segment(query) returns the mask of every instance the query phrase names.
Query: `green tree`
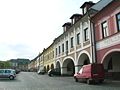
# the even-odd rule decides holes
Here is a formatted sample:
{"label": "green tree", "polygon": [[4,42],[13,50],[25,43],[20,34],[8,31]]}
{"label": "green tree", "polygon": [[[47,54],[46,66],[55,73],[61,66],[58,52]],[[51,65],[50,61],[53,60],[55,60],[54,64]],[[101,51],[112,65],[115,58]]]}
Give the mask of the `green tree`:
{"label": "green tree", "polygon": [[9,61],[0,61],[0,68],[10,68],[11,66]]}

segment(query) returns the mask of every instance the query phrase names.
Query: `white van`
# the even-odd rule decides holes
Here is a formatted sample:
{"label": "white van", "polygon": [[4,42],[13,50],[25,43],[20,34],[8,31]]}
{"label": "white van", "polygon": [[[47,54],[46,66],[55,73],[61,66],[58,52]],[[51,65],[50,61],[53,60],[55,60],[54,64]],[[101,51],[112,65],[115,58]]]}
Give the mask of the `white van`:
{"label": "white van", "polygon": [[44,67],[43,67],[39,68],[40,69],[36,72],[39,74],[45,74],[45,72]]}
{"label": "white van", "polygon": [[16,76],[15,70],[13,69],[0,69],[0,78],[10,78],[8,79],[13,80]]}

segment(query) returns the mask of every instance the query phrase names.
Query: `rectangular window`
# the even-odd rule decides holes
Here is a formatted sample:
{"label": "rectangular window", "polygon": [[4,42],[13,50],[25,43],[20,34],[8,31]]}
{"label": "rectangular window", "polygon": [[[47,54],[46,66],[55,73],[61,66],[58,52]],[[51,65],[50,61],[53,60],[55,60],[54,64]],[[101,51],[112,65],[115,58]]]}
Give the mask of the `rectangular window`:
{"label": "rectangular window", "polygon": [[77,36],[77,45],[81,44],[80,43],[80,33],[78,33]]}
{"label": "rectangular window", "polygon": [[108,26],[107,21],[106,21],[102,23],[102,32],[103,38],[108,36]]}
{"label": "rectangular window", "polygon": [[84,7],[84,12],[83,10],[84,14],[87,12],[87,7]]}
{"label": "rectangular window", "polygon": [[66,51],[68,51],[68,41],[66,41]]}
{"label": "rectangular window", "polygon": [[57,55],[57,47],[56,49],[56,57]]}
{"label": "rectangular window", "polygon": [[61,53],[61,49],[59,45],[59,55]]}
{"label": "rectangular window", "polygon": [[52,52],[53,55],[53,59],[54,57],[54,50],[53,53]]}
{"label": "rectangular window", "polygon": [[62,52],[64,52],[64,44],[62,44]]}
{"label": "rectangular window", "polygon": [[84,39],[85,41],[89,40],[88,33],[88,28],[87,28],[85,29],[84,30]]}
{"label": "rectangular window", "polygon": [[119,12],[116,16],[117,23],[118,31],[120,31],[120,14]]}
{"label": "rectangular window", "polygon": [[73,48],[73,36],[71,39],[71,48]]}
{"label": "rectangular window", "polygon": [[49,55],[47,55],[47,59],[49,59]]}

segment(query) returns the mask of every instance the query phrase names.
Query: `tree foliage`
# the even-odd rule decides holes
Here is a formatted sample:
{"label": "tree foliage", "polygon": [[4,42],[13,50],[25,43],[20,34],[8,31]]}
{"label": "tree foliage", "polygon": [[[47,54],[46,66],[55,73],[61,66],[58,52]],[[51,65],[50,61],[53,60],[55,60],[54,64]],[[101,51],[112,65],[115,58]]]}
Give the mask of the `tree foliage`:
{"label": "tree foliage", "polygon": [[11,66],[9,61],[0,61],[0,68],[10,68]]}

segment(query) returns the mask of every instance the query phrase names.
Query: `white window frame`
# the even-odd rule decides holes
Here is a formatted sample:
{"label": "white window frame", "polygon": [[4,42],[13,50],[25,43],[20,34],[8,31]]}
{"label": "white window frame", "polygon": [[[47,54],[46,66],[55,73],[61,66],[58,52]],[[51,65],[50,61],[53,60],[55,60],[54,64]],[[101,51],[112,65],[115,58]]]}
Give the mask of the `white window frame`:
{"label": "white window frame", "polygon": [[105,21],[101,24],[102,26],[102,33],[104,39],[106,37],[109,36],[108,28],[108,24],[107,21]]}
{"label": "white window frame", "polygon": [[116,15],[117,25],[118,31],[120,31],[120,12]]}
{"label": "white window frame", "polygon": [[81,44],[80,43],[80,33],[77,33],[77,45]]}
{"label": "white window frame", "polygon": [[74,37],[71,37],[71,48],[75,47],[74,46]]}
{"label": "white window frame", "polygon": [[89,39],[89,37],[88,28],[85,28],[84,31],[84,41],[88,41]]}

